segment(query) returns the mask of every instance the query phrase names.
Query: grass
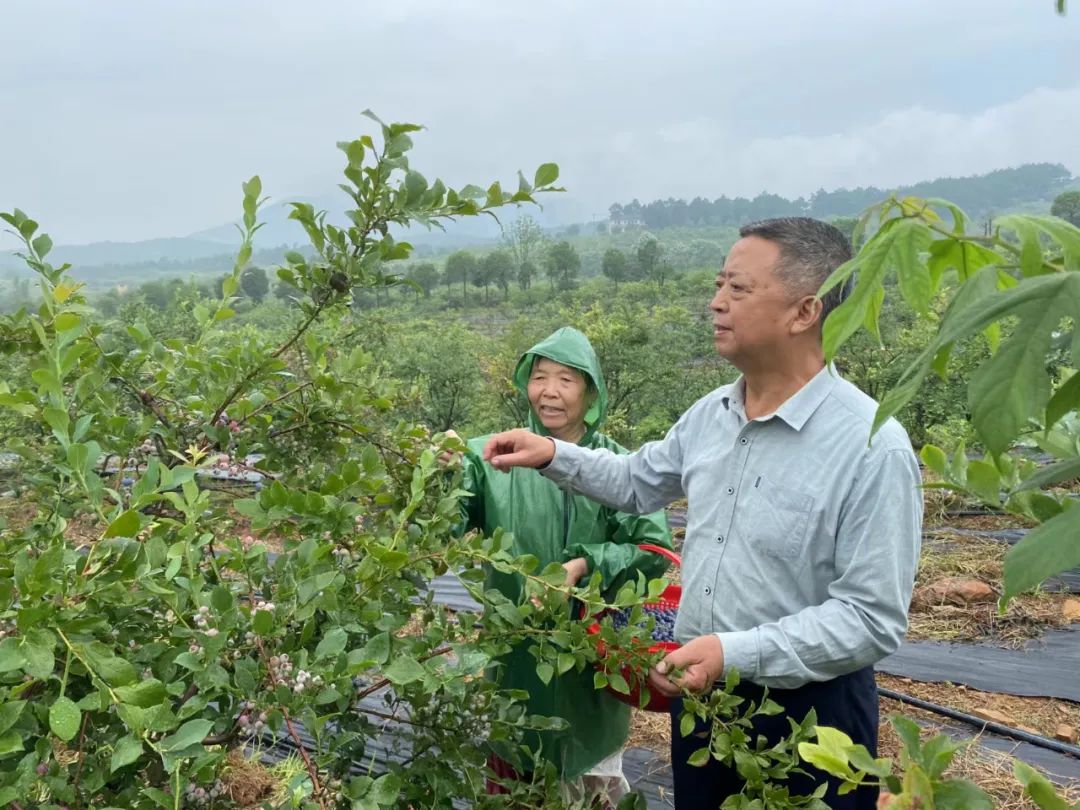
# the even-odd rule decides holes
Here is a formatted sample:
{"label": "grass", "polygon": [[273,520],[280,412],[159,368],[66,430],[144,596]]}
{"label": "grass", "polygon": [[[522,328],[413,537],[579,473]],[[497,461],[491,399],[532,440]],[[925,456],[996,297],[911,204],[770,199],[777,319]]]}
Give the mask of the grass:
{"label": "grass", "polygon": [[[1039,637],[1047,628],[1064,626],[1069,623],[1064,614],[1064,606],[1070,595],[1035,591],[1012,599],[1003,614],[995,602],[960,606],[949,604],[914,604],[909,614],[908,638],[914,640],[989,641],[1008,647],[1018,648],[1031,639]],[[1002,581],[1004,557],[1010,547],[1003,542],[957,534],[931,536],[925,540],[916,579],[916,589],[946,577],[958,577],[976,579],[994,585]]]}

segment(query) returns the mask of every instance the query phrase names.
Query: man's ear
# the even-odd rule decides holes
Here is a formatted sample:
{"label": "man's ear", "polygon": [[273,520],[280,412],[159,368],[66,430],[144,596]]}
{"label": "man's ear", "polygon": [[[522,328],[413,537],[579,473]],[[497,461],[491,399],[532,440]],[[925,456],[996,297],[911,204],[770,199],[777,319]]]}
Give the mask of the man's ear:
{"label": "man's ear", "polygon": [[795,316],[791,324],[791,330],[793,334],[800,334],[815,328],[820,328],[823,309],[823,302],[818,296],[805,296],[797,303]]}

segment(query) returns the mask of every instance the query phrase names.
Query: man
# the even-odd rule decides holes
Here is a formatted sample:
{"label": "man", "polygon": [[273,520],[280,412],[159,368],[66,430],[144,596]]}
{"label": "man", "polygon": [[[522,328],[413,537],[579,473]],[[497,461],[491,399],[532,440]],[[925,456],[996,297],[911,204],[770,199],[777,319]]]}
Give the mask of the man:
{"label": "man", "polygon": [[[497,434],[487,444],[484,455],[496,468],[535,467],[553,481],[623,511],[647,513],[685,495],[689,501],[683,559],[683,595],[675,631],[682,648],[666,657],[649,675],[652,686],[669,695],[708,690],[731,667],[742,673],[741,695],[759,699],[763,687],[797,721],[815,708],[820,725],[835,726],[876,753],[878,710],[872,664],[897,649],[904,634],[920,544],[922,509],[918,466],[905,430],[891,418],[870,438],[877,403],[825,366],[821,338],[822,321],[840,301],[840,287],[819,298],[815,295],[828,275],[851,256],[847,240],[836,228],[810,218],[783,218],[745,226],[727,258],[712,301],[715,349],[743,374],[738,380],[703,397],[682,416],[663,439],[624,456],[582,448],[520,430]],[[688,767],[687,758],[706,742],[696,733],[684,738],[678,728],[681,700],[673,706],[672,754],[677,808],[716,808],[727,796],[743,790],[738,775],[713,759],[703,768]],[[831,781],[825,801],[835,810],[871,810],[878,792],[868,788],[840,797]],[[756,730],[775,741],[789,732],[786,717],[762,718]],[[789,781],[793,794],[807,794],[825,778],[817,772]],[[684,675],[674,682],[665,676],[676,667]]]}

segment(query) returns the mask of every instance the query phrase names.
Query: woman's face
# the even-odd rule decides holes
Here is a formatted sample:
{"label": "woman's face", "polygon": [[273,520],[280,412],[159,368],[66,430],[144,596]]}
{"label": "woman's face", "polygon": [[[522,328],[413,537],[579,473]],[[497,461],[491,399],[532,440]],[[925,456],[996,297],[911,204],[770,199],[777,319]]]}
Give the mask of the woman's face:
{"label": "woman's face", "polygon": [[588,387],[585,376],[579,371],[546,358],[537,358],[533,365],[527,388],[527,396],[534,413],[549,432],[558,438],[582,432],[584,425],[584,418],[589,406],[587,394]]}

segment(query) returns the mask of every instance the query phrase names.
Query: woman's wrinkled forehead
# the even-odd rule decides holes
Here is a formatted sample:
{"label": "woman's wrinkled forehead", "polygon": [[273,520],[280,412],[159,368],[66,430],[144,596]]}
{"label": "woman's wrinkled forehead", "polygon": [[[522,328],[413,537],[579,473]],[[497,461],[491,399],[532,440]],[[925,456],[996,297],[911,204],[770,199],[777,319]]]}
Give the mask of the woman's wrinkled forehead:
{"label": "woman's wrinkled forehead", "polygon": [[548,373],[558,373],[569,372],[587,382],[589,377],[580,370],[566,365],[547,357],[540,355],[534,356],[532,366],[530,372],[532,374],[541,371]]}

